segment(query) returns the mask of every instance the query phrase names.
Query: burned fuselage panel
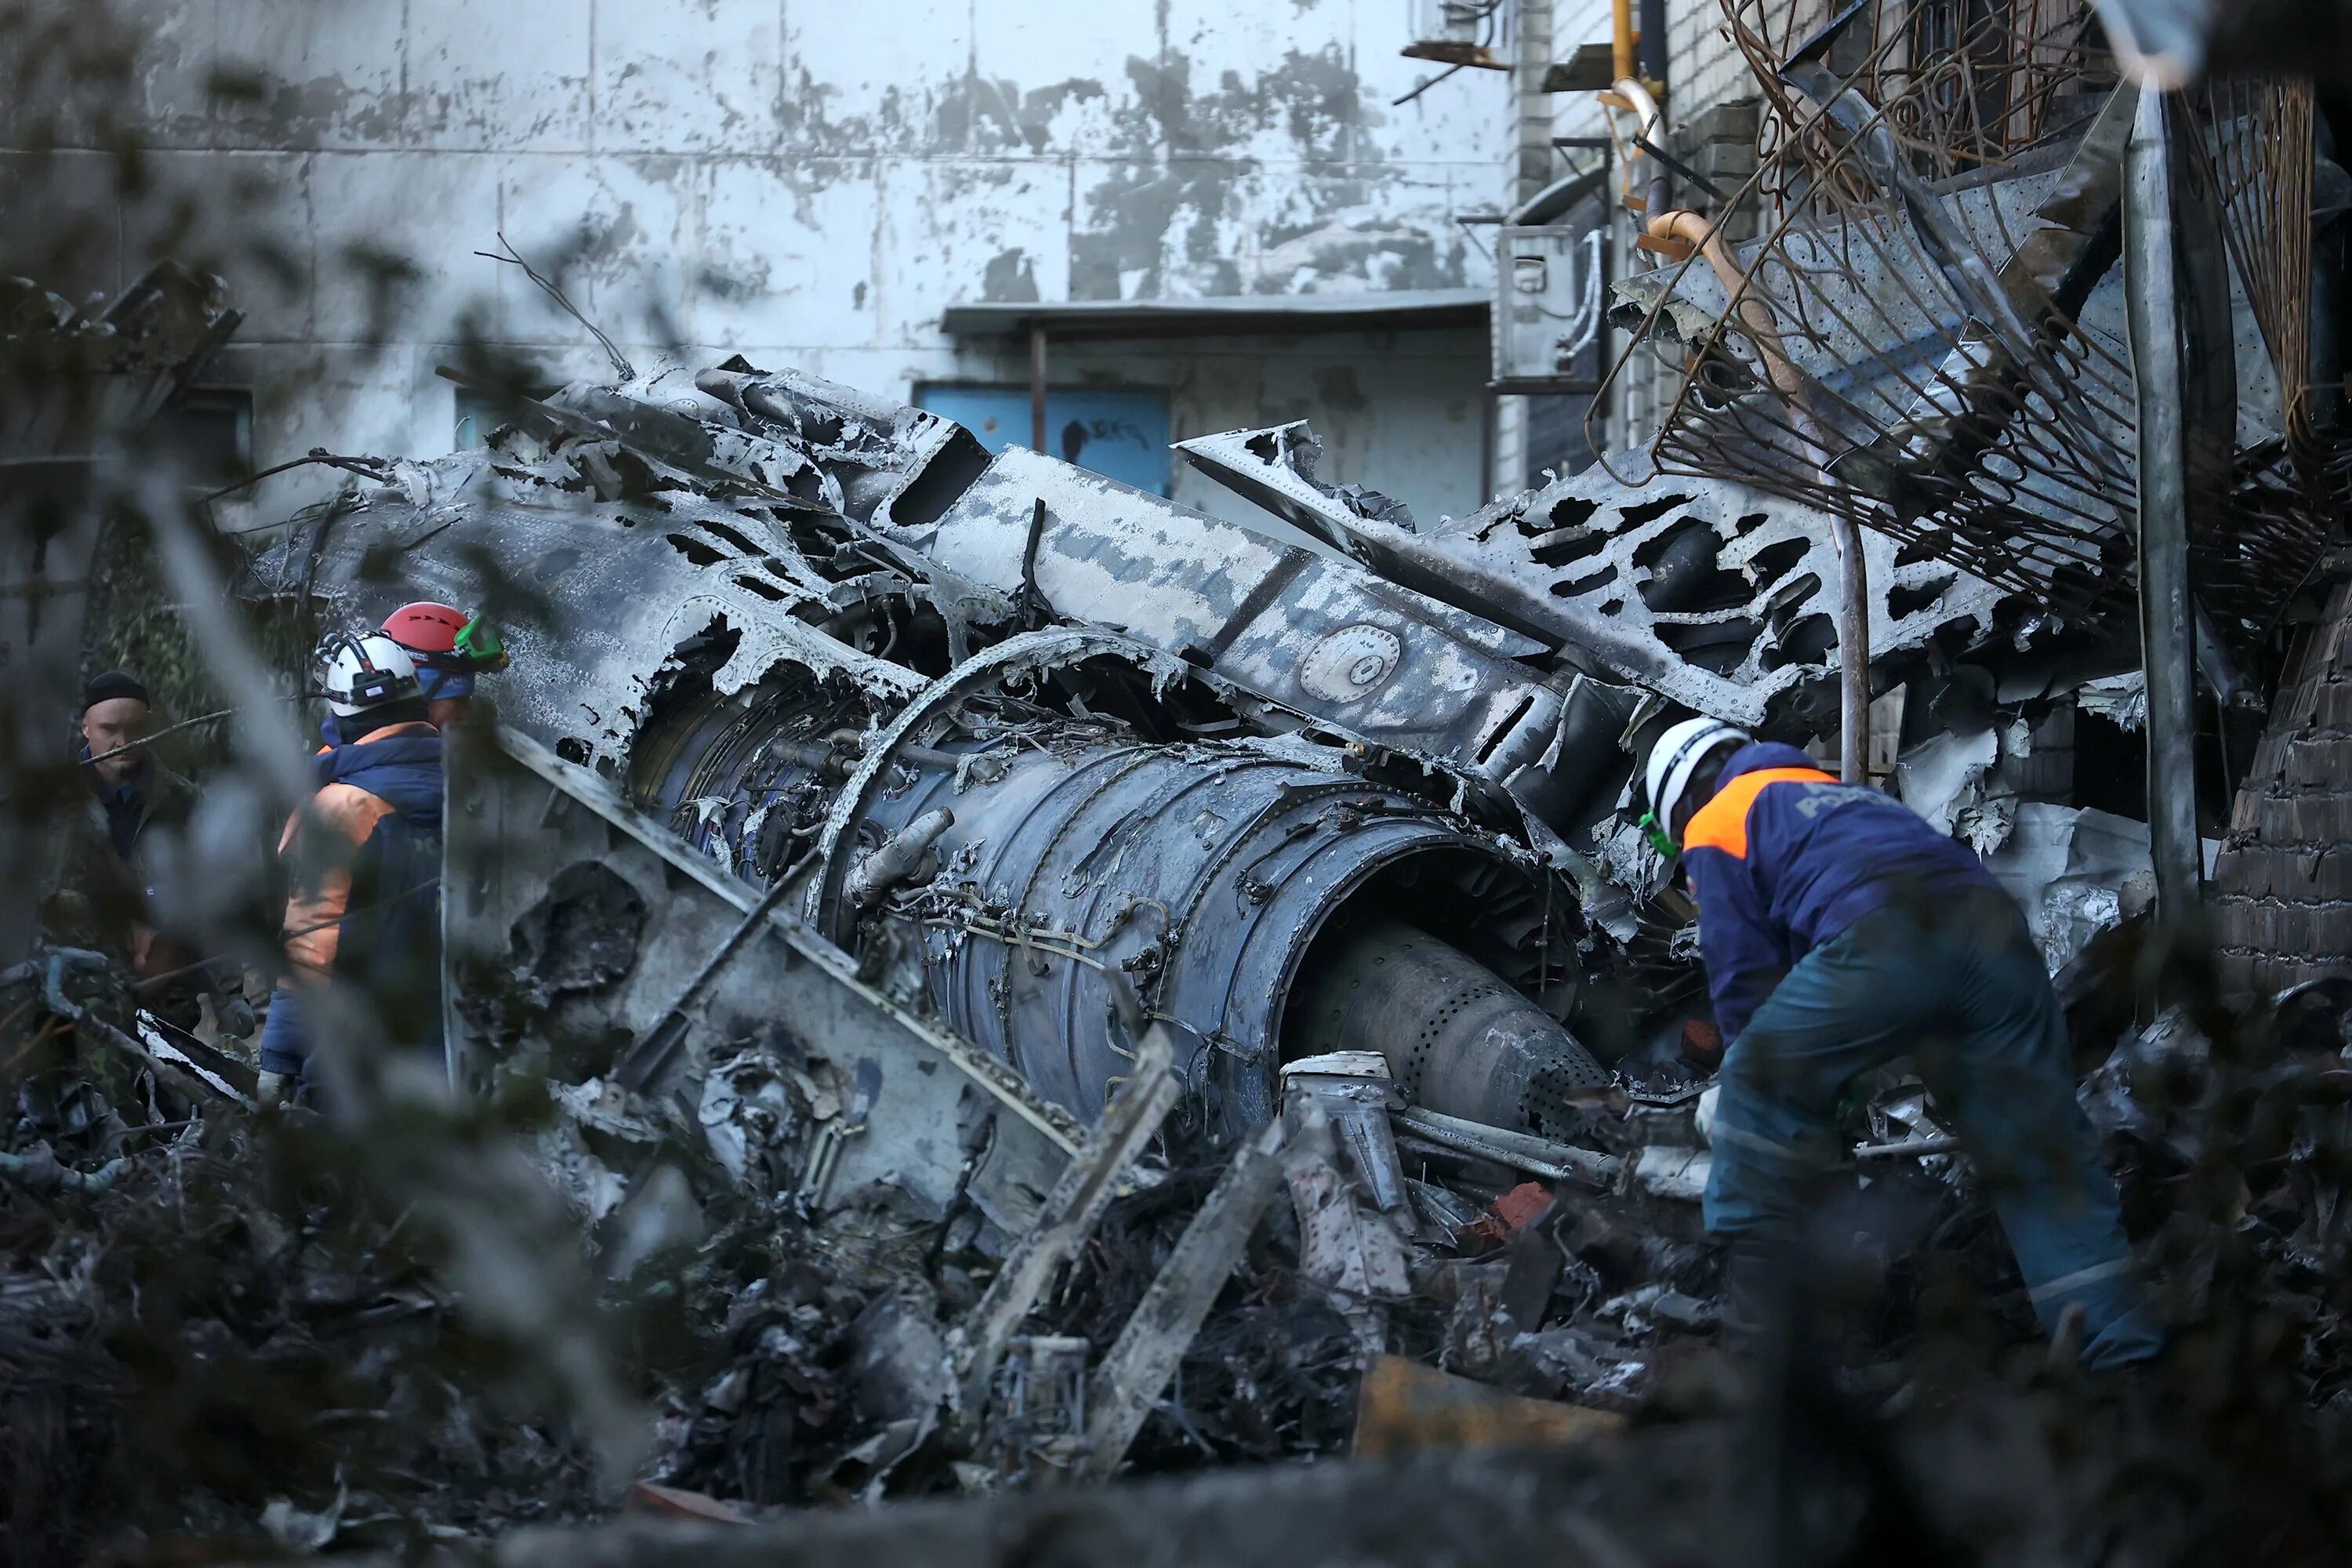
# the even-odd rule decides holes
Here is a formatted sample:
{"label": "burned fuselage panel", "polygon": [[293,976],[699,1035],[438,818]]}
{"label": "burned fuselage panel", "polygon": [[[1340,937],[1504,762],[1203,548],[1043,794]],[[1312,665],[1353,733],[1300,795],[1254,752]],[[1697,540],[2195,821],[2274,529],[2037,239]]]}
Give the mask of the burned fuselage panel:
{"label": "burned fuselage panel", "polygon": [[[1843,576],[1828,516],[1736,483],[1679,477],[1632,490],[1598,466],[1427,531],[1415,531],[1348,506],[1297,469],[1304,427],[1292,426],[1200,438],[1179,448],[1209,475],[1321,533],[1380,573],[1455,605],[1472,606],[1535,639],[1569,667],[1644,688],[1693,710],[1752,728],[1772,723],[1811,726],[1834,713],[1835,618]],[[1874,658],[1942,639],[1957,648],[1990,633],[1998,594],[1989,585],[1935,559],[1912,559],[1882,535],[1864,533]]]}

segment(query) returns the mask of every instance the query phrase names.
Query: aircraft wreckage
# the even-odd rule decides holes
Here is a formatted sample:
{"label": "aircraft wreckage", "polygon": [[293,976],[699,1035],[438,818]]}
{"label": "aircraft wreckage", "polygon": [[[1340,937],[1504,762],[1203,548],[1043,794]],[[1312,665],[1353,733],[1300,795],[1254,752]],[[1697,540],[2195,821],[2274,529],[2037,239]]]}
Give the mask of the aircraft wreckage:
{"label": "aircraft wreckage", "polygon": [[[609,809],[666,825],[678,847],[853,957],[863,981],[1001,1063],[1048,1104],[1090,1123],[1132,1069],[1137,1045],[1113,1005],[1116,975],[1169,1030],[1194,1125],[1228,1137],[1271,1117],[1284,1060],[1339,1050],[1378,1051],[1414,1106],[1525,1134],[1559,1136],[1613,1061],[1706,1016],[1680,906],[1618,811],[1644,732],[1689,708],[1802,739],[1833,716],[1838,563],[1821,518],[1733,486],[1685,481],[1657,498],[1617,489],[1596,471],[1423,532],[1392,501],[1320,482],[1304,424],[1184,442],[1184,457],[1268,512],[1264,528],[1241,528],[1019,447],[991,458],[964,428],[929,413],[741,360],[526,401],[486,448],[411,464],[306,515],[257,573],[257,592],[306,591],[354,621],[420,595],[488,609],[515,655],[494,696],[503,731],[604,782]],[[1874,539],[1872,647],[1884,666],[1992,629],[1994,591]],[[635,1086],[700,1079],[708,1059],[641,1042],[635,1057],[588,1065]],[[461,997],[454,1039],[479,1073],[513,1043]],[[522,966],[525,926],[511,899],[491,910],[480,942]],[[466,941],[467,894],[451,890],[452,942]],[[552,866],[532,889],[559,899]]]}
{"label": "aircraft wreckage", "polygon": [[[991,458],[965,429],[929,413],[740,360],[522,401],[484,449],[389,465],[298,519],[246,584],[351,624],[425,595],[487,612],[514,655],[451,746],[444,901],[451,1073],[554,1100],[533,1150],[614,1279],[723,1215],[877,1290],[830,1342],[854,1358],[858,1414],[791,1484],[739,1474],[741,1365],[676,1395],[657,1477],[776,1501],[845,1463],[878,1478],[929,1439],[992,1478],[1118,1472],[1177,1375],[1211,1376],[1218,1303],[1285,1186],[1298,1221],[1288,1293],[1331,1340],[1276,1398],[1297,1429],[1251,1454],[1326,1452],[1318,1411],[1339,1383],[1377,1388],[1440,1338],[1447,1371],[1622,1414],[1651,1377],[1656,1335],[1713,1332],[1720,1263],[1697,1237],[1717,1036],[1696,956],[1696,912],[1628,819],[1631,773],[1654,731],[1696,710],[1800,743],[1835,730],[1845,584],[1827,517],[1732,481],[1685,478],[1630,489],[1597,468],[1424,530],[1389,499],[1323,482],[1303,423],[1183,442],[1185,458],[1263,510],[1250,526],[1223,521],[1018,447]],[[2074,721],[2124,742],[2137,650],[2109,630],[2059,624],[2023,595],[1865,533],[1872,686],[1902,710],[1891,788],[1979,847],[2021,901],[2066,996],[2090,995],[2148,860],[2146,824],[2090,804],[2105,766],[2074,767]],[[1910,1080],[1882,1089],[1854,1126],[1856,1163],[1943,1158],[1954,1146]],[[1117,1253],[1117,1303],[1066,1284]],[[1153,1201],[1174,1203],[1158,1246],[1133,1229]],[[1542,1218],[1574,1212],[1571,1247]]]}

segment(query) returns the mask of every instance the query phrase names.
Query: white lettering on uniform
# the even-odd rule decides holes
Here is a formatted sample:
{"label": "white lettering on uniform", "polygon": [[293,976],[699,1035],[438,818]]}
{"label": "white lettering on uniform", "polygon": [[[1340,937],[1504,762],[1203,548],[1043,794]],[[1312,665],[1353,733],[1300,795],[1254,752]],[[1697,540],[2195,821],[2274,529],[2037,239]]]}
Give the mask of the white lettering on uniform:
{"label": "white lettering on uniform", "polygon": [[1796,803],[1796,810],[1809,821],[1828,811],[1850,805],[1900,805],[1893,797],[1870,787],[1838,784],[1802,783],[1803,798]]}

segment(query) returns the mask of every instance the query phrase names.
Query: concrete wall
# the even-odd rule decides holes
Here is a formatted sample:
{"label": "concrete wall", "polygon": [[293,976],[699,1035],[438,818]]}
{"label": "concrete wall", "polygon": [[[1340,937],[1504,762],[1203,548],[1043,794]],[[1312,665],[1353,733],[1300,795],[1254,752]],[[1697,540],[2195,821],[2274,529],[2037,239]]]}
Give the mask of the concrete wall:
{"label": "concrete wall", "polygon": [[[940,313],[958,300],[1093,299],[1486,286],[1486,257],[1454,217],[1497,207],[1511,110],[1506,79],[1467,71],[1400,109],[1389,102],[1436,68],[1398,56],[1412,31],[1411,0],[130,0],[139,53],[120,104],[154,194],[119,201],[99,104],[50,127],[69,150],[36,155],[44,127],[16,120],[0,175],[12,210],[89,217],[80,287],[112,288],[162,247],[222,270],[250,317],[221,374],[258,389],[254,458],[268,464],[312,447],[436,454],[453,444],[453,392],[433,371],[469,334],[541,356],[554,375],[595,370],[602,354],[514,268],[474,255],[505,238],[564,281],[574,301],[642,364],[668,346],[738,352],[902,396],[919,380],[1025,378],[1025,367],[943,338]],[[1170,385],[1179,434],[1313,413],[1330,438],[1332,477],[1392,489],[1430,515],[1478,500],[1484,338],[1461,332],[1071,352],[1063,371]]]}

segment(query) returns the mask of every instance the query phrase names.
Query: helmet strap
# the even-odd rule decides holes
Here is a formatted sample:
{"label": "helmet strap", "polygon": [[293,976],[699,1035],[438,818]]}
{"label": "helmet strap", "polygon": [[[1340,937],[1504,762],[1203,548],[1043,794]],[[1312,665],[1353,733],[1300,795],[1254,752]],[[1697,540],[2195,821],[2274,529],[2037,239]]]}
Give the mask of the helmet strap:
{"label": "helmet strap", "polygon": [[1676,858],[1679,852],[1678,847],[1653,812],[1645,810],[1636,825],[1651,846],[1664,858],[1669,860]]}

